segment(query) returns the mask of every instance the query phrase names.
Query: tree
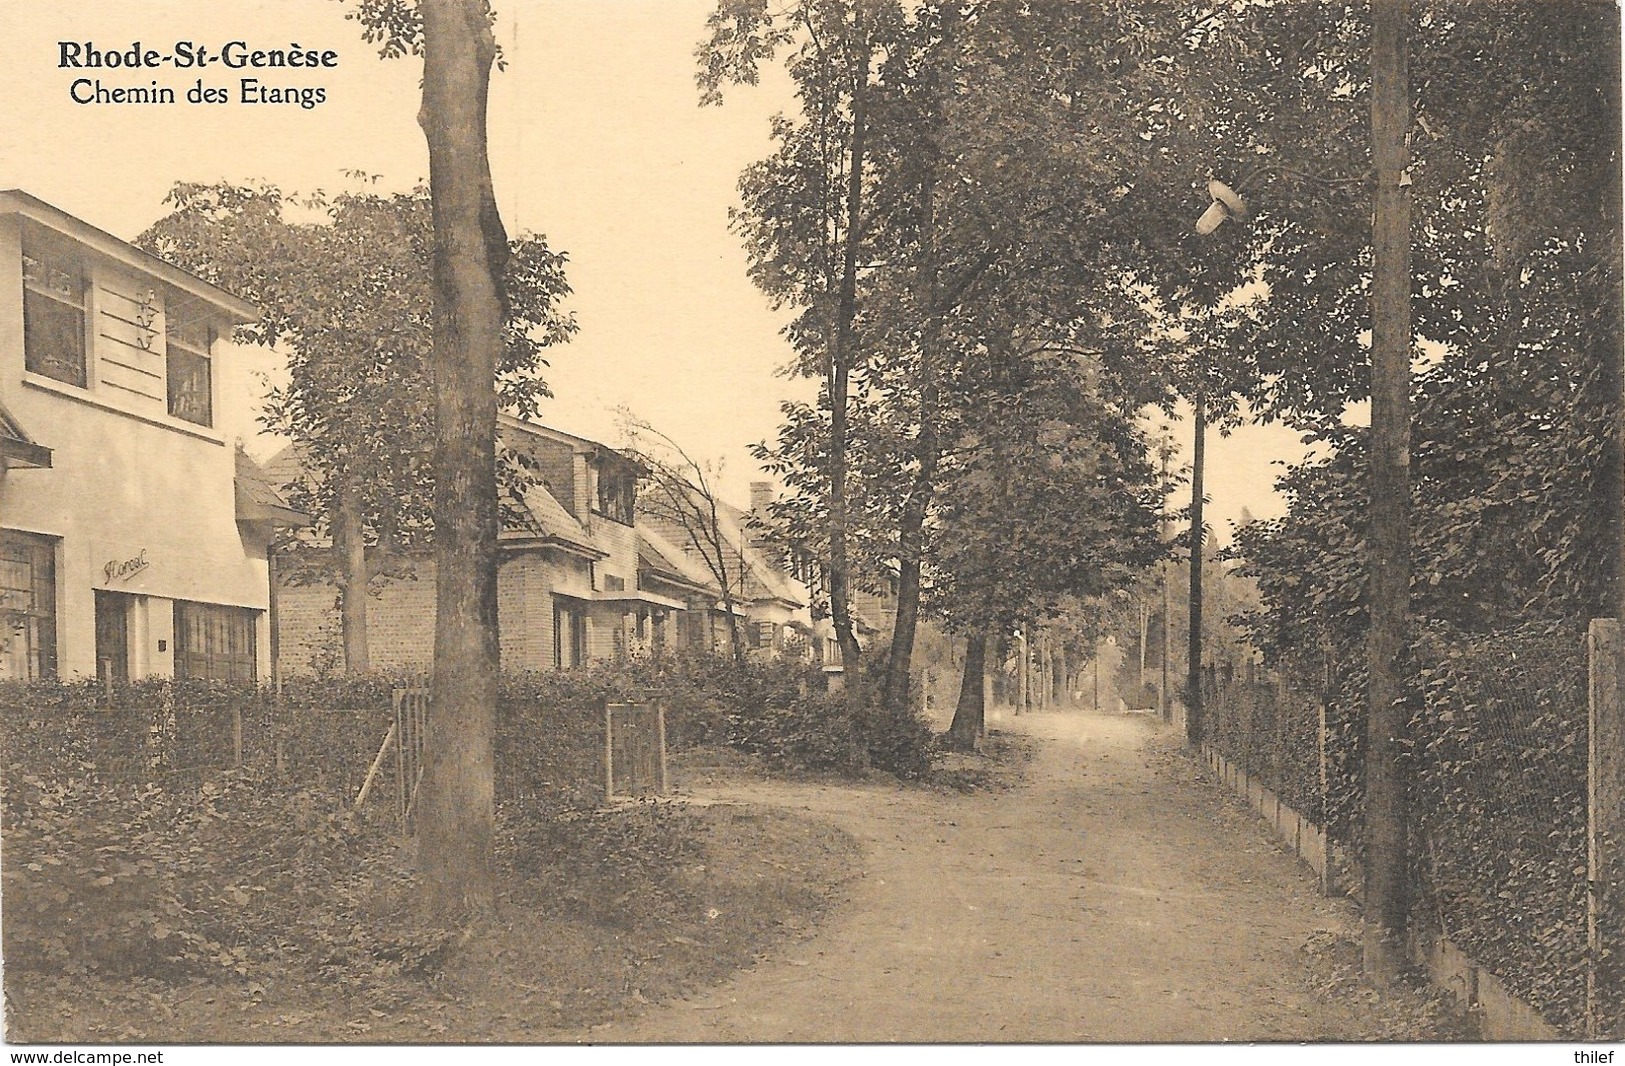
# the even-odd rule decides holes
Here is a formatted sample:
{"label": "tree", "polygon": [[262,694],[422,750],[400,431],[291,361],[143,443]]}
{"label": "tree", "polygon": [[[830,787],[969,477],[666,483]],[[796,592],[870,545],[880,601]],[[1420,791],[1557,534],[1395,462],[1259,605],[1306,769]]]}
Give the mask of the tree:
{"label": "tree", "polygon": [[430,889],[425,898],[431,914],[458,916],[487,912],[494,904],[492,850],[494,835],[493,743],[496,713],[498,657],[496,579],[499,507],[496,432],[509,242],[495,201],[487,152],[486,111],[491,70],[498,54],[487,0],[359,0],[353,13],[385,57],[419,53],[425,62],[419,120],[428,145],[430,162],[432,330],[431,367],[435,393],[434,501],[437,584],[432,729],[417,806],[420,866]]}
{"label": "tree", "polygon": [[737,607],[745,594],[749,569],[744,555],[743,530],[725,516],[726,505],[717,496],[713,483],[716,471],[694,458],[667,435],[655,429],[650,423],[623,412],[622,427],[632,449],[638,453],[648,471],[644,490],[639,494],[638,511],[681,532],[682,548],[695,551],[717,585],[728,630],[731,654],[741,671],[745,665],[745,645],[739,627]]}
{"label": "tree", "polygon": [[[410,573],[405,552],[429,544],[433,530],[433,387],[428,360],[432,345],[430,273],[431,212],[427,188],[390,196],[365,190],[303,197],[265,185],[180,183],[165,199],[172,209],[138,239],[142,245],[251,300],[261,309],[261,319],[239,330],[239,339],[274,347],[287,355],[288,382],[271,389],[261,423],[292,440],[305,475],[293,489],[294,502],[317,518],[317,534],[330,538],[332,551],[294,551],[287,571],[302,582],[332,577],[339,591],[346,668],[353,673],[367,670],[366,591],[375,578]],[[521,415],[534,414],[540,400],[550,395],[542,375],[544,348],[568,339],[575,323],[557,307],[567,292],[563,255],[552,252],[541,236],[525,234],[512,241],[505,283],[508,309],[497,381],[502,404]]]}
{"label": "tree", "polygon": [[[841,404],[826,398],[835,446],[812,449],[829,462],[854,463],[856,404],[868,400],[896,430],[895,470],[883,482],[896,500],[895,552],[885,562],[896,591],[896,619],[886,663],[884,703],[895,711],[905,705],[925,546],[942,447],[953,434],[952,382],[981,339],[1014,307],[1023,321],[1043,324],[1055,340],[1106,356],[1120,380],[1146,399],[1166,399],[1139,357],[1150,353],[1132,339],[1138,311],[1124,277],[1145,243],[1146,220],[1155,216],[1166,233],[1168,211],[1146,212],[1165,163],[1166,114],[1190,68],[1182,41],[1192,30],[1177,5],[1084,5],[1043,7],[991,0],[982,3],[921,6],[890,18],[883,57],[873,65],[864,96],[867,225],[853,293],[862,358],[849,370]],[[781,250],[787,233],[825,233],[804,218],[807,208],[830,200],[806,175],[822,173],[812,165],[789,165],[783,152],[746,179],[753,241]],[[857,536],[851,517],[865,488],[843,464],[839,538],[850,551]],[[793,462],[793,452],[781,438],[780,461]],[[792,437],[816,424],[803,417]]]}
{"label": "tree", "polygon": [[932,609],[968,641],[966,674],[948,737],[960,750],[972,746],[982,730],[982,675],[970,676],[985,659],[988,640],[1059,615],[1079,597],[1096,597],[1125,586],[1164,551],[1158,536],[1159,485],[1131,411],[1100,391],[1098,368],[1070,353],[1006,342],[993,351],[973,388],[980,401],[966,405],[962,429],[949,453],[939,495],[939,526],[931,541]]}
{"label": "tree", "polygon": [[[1343,403],[1369,392],[1374,404],[1370,434],[1339,438],[1367,462],[1363,552],[1370,571],[1355,618],[1365,639],[1369,689],[1365,735],[1366,965],[1373,978],[1388,981],[1396,971],[1406,907],[1405,754],[1415,679],[1406,662],[1408,602],[1429,601],[1410,575],[1413,542],[1430,537],[1406,512],[1441,518],[1434,502],[1407,489],[1407,452],[1418,462],[1423,449],[1408,446],[1409,368],[1418,336],[1496,370],[1478,375],[1480,410],[1499,390],[1489,382],[1541,348],[1557,347],[1558,380],[1583,383],[1568,405],[1602,400],[1616,410],[1619,396],[1619,236],[1617,52],[1617,12],[1607,5],[1431,4],[1408,19],[1403,3],[1373,3],[1369,22],[1355,8],[1324,8],[1315,16],[1341,39],[1311,52],[1273,27],[1259,29],[1297,73],[1270,91],[1316,102],[1299,114],[1321,113],[1270,143],[1278,174],[1305,176],[1308,145],[1334,129],[1323,117],[1339,108],[1370,107],[1370,139],[1371,163],[1356,159],[1335,179],[1323,173],[1310,185],[1346,185],[1374,204],[1377,226],[1369,238],[1361,231],[1365,211],[1344,212],[1342,221],[1291,197],[1265,198],[1254,240],[1270,241],[1270,311],[1258,320],[1260,350],[1315,349],[1322,334],[1301,324],[1320,323],[1330,344],[1355,352],[1361,326],[1372,324],[1371,358],[1349,364],[1369,380],[1319,374],[1320,394],[1297,397],[1304,407],[1322,407],[1316,430],[1331,438]],[[1598,590],[1617,589],[1620,497],[1618,429],[1597,439],[1603,459],[1578,479],[1602,490],[1591,498],[1613,548],[1601,569],[1588,573]],[[1429,580],[1461,572],[1467,547],[1496,537],[1445,522],[1456,537]],[[1584,419],[1564,411],[1542,425],[1514,427],[1542,454]],[[1329,465],[1298,482],[1303,489],[1336,488]],[[1586,538],[1581,536],[1546,558],[1569,561]],[[1543,384],[1515,406],[1536,407],[1550,394]],[[1335,283],[1338,259],[1352,266],[1354,285]],[[1441,378],[1423,376],[1417,415],[1429,407],[1425,390]],[[1570,316],[1571,330],[1545,333],[1549,320]],[[1312,219],[1322,232],[1318,241],[1297,236]],[[1278,586],[1270,590],[1289,603],[1303,598]],[[1407,40],[1416,82],[1405,83]],[[1504,473],[1524,466],[1515,459],[1498,463]],[[1342,630],[1342,616],[1325,623]]]}
{"label": "tree", "polygon": [[860,652],[850,612],[852,569],[848,551],[848,391],[851,375],[863,359],[857,321],[859,276],[866,260],[866,241],[875,234],[869,218],[869,130],[873,67],[903,17],[897,0],[797,0],[778,12],[764,0],[723,0],[708,20],[709,38],[699,49],[701,102],[718,103],[725,84],[755,84],[760,64],[784,50],[800,104],[799,118],[776,118],[773,133],[779,146],[773,155],[749,168],[739,183],[744,204],[733,216],[752,261],[751,276],[779,307],[796,307],[799,313],[787,332],[798,354],[797,371],[821,376],[829,415],[830,444],[822,455],[826,465],[827,573],[829,604],[852,705],[862,702]]}
{"label": "tree", "polygon": [[488,911],[493,905],[494,763],[498,660],[496,574],[497,570],[498,501],[495,446],[498,402],[496,383],[505,307],[503,282],[510,254],[495,200],[486,150],[486,106],[491,68],[496,56],[489,5],[482,0],[420,0],[424,69],[420,124],[428,141],[433,229],[434,342],[432,358],[436,395],[435,491],[437,594],[433,691],[434,738],[428,749],[418,809],[421,860],[434,905],[451,913]]}

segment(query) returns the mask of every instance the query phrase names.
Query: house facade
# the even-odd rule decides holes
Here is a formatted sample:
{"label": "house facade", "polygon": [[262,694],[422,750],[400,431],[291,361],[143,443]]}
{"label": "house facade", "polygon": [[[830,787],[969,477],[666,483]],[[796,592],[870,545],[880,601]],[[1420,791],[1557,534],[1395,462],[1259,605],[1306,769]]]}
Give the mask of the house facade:
{"label": "house facade", "polygon": [[[677,646],[677,618],[687,606],[688,589],[681,574],[656,574],[647,565],[636,527],[637,462],[604,445],[545,426],[502,415],[499,430],[504,449],[530,472],[530,483],[520,496],[509,499],[499,536],[498,611],[502,667],[511,671],[564,668]],[[377,579],[369,598],[367,627],[370,665],[377,668],[427,668],[432,662],[436,594],[433,554],[425,551],[408,560],[411,576]],[[315,673],[334,665],[341,645],[337,590],[332,582],[278,585],[279,646],[283,664],[289,673]]]}
{"label": "house facade", "polygon": [[255,680],[270,676],[268,546],[277,526],[299,521],[219,428],[221,364],[232,356],[220,340],[257,314],[246,302],[25,192],[0,191],[0,409],[4,409],[0,465],[0,604],[4,610],[0,677],[129,680],[170,675]]}
{"label": "house facade", "polygon": [[[694,634],[687,644],[712,650],[726,650],[735,630],[748,655],[816,660],[821,646],[815,635],[808,587],[781,563],[785,554],[761,543],[752,526],[752,514],[720,499],[712,500],[690,485],[677,486],[669,481],[654,490],[652,504],[640,507],[637,524],[647,551],[654,551],[688,574],[699,590],[689,597],[687,611],[680,621],[685,631]],[[730,595],[724,598],[717,569],[726,573]],[[754,483],[753,509],[758,495],[768,491],[766,483]],[[728,625],[727,612],[732,608],[736,625]],[[680,491],[686,492],[687,499],[669,498]]]}

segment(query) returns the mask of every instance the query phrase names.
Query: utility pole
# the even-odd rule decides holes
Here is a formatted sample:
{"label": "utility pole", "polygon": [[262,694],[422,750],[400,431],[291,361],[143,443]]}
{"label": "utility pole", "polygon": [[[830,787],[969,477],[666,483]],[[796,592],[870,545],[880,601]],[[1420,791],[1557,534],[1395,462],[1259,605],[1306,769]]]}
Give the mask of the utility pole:
{"label": "utility pole", "polygon": [[[1166,723],[1172,720],[1171,703],[1169,696],[1170,674],[1171,626],[1171,598],[1169,564],[1166,560],[1160,564],[1162,601],[1161,633],[1161,674],[1159,692],[1159,709],[1162,720]],[[1161,482],[1165,489],[1168,483],[1168,470],[1172,449],[1167,427],[1163,425],[1159,439],[1159,454],[1161,462]],[[1167,496],[1165,491],[1162,500],[1159,519],[1160,534],[1163,540],[1167,540]]]}
{"label": "utility pole", "polygon": [[1138,605],[1139,620],[1140,624],[1139,633],[1138,684],[1143,693],[1145,683],[1146,659],[1146,651],[1148,631],[1149,609],[1142,600]]}
{"label": "utility pole", "polygon": [[1203,738],[1201,675],[1202,641],[1203,499],[1203,477],[1206,419],[1203,392],[1198,388],[1193,399],[1193,424],[1191,527],[1189,533],[1190,569],[1186,738],[1191,747],[1199,746]]}
{"label": "utility pole", "polygon": [[1404,938],[1408,906],[1408,841],[1406,825],[1410,770],[1405,753],[1409,716],[1404,693],[1409,666],[1407,623],[1410,577],[1408,448],[1410,439],[1409,382],[1412,339],[1409,308],[1411,284],[1410,182],[1406,141],[1410,125],[1407,0],[1372,0],[1372,150],[1376,184],[1373,236],[1370,468],[1371,502],[1367,557],[1370,599],[1367,649],[1369,681],[1365,763],[1365,825],[1367,850],[1363,904],[1363,969],[1368,981],[1389,986],[1398,980],[1404,965]]}
{"label": "utility pole", "polygon": [[1017,634],[1018,653],[1017,698],[1015,713],[1019,715],[1025,713],[1028,709],[1028,650],[1025,626]]}

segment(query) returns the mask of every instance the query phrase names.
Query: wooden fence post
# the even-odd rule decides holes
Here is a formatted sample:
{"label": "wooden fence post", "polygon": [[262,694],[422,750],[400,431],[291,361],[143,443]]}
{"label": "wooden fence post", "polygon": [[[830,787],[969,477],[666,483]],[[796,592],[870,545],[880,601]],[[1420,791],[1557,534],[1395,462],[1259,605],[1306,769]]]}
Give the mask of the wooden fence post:
{"label": "wooden fence post", "polygon": [[1625,866],[1619,849],[1625,838],[1625,698],[1621,698],[1625,677],[1625,640],[1619,619],[1593,619],[1588,632],[1589,688],[1588,738],[1587,921],[1586,1025],[1588,1038],[1597,1039],[1621,1020],[1615,998],[1620,990],[1602,987],[1611,973],[1603,969],[1604,951],[1614,960],[1609,970],[1618,971],[1625,943],[1613,918],[1625,910],[1625,901],[1621,897]]}
{"label": "wooden fence post", "polygon": [[613,799],[615,783],[614,776],[614,735],[613,712],[611,703],[607,699],[603,701],[604,713],[605,744],[604,753],[604,762],[606,789],[606,801]]}
{"label": "wooden fence post", "polygon": [[662,795],[666,793],[668,785],[667,774],[666,741],[667,742],[664,700],[656,700],[654,704],[655,708],[657,725],[658,761],[658,792]]}

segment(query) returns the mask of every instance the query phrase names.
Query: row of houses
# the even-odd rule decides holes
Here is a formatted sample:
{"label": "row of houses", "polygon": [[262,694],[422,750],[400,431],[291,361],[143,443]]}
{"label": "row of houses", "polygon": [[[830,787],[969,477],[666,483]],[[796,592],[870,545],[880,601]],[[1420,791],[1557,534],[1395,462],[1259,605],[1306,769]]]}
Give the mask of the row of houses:
{"label": "row of houses", "polygon": [[[810,588],[784,566],[784,554],[768,548],[752,527],[748,513],[719,500],[715,519],[702,528],[682,521],[669,510],[644,506],[648,469],[637,456],[558,429],[503,415],[498,426],[504,452],[522,456],[533,476],[509,503],[499,535],[498,609],[502,666],[515,670],[564,668],[646,654],[727,651],[736,632],[748,655],[790,656],[825,661],[829,626],[812,618]],[[427,667],[432,655],[435,573],[431,552],[413,552],[372,582],[366,608],[369,661],[374,668]],[[339,655],[340,614],[336,582],[322,572],[332,567],[314,567],[318,580],[278,585],[279,658],[290,672],[319,670]],[[291,447],[266,465],[274,481],[286,486],[309,476]],[[322,556],[327,545],[310,537],[306,555]],[[756,484],[757,504],[765,501],[768,485]]]}
{"label": "row of houses", "polygon": [[[0,191],[0,678],[99,678],[114,682],[172,676],[265,681],[281,672],[313,672],[336,655],[338,635],[337,591],[332,581],[290,582],[278,576],[272,545],[294,533],[319,554],[309,518],[288,505],[286,488],[304,474],[293,450],[260,467],[221,429],[222,375],[234,353],[226,339],[258,313],[246,302],[25,192]],[[792,655],[835,664],[827,623],[813,619],[810,585],[754,534],[746,511],[721,503],[716,524],[738,583],[725,598],[716,573],[683,525],[639,505],[639,488],[648,470],[637,457],[553,428],[504,416],[500,429],[506,449],[526,456],[535,471],[500,533],[499,606],[503,666],[512,669],[563,668],[642,653],[723,649],[734,630],[755,655]],[[428,666],[432,651],[435,583],[431,556],[411,558],[407,574],[375,582],[368,606],[372,666]],[[761,507],[768,487],[759,485],[752,506]]]}

